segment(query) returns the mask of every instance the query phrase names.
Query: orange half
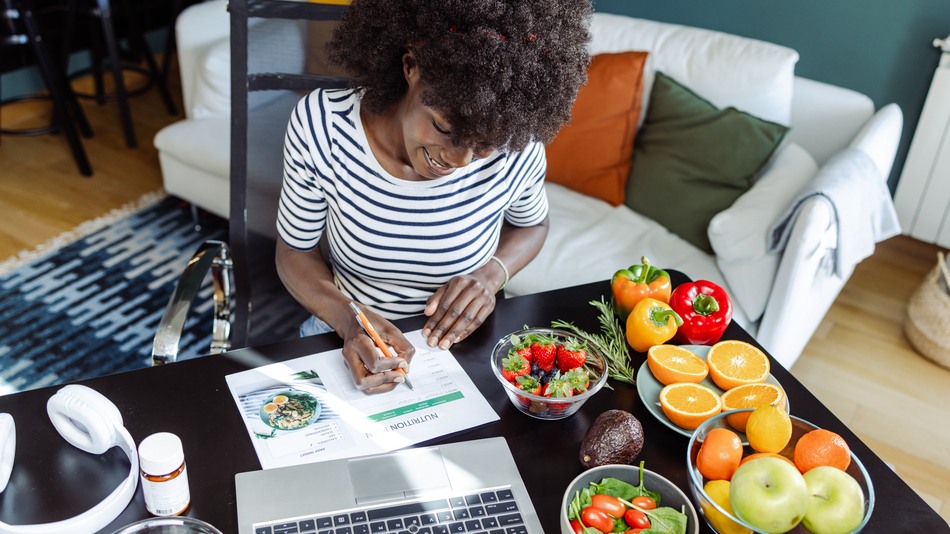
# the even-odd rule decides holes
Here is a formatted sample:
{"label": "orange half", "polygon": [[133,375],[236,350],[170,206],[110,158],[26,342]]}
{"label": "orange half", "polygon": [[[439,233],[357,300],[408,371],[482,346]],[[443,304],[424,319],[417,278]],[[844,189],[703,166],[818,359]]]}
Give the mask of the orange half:
{"label": "orange half", "polygon": [[694,430],[709,418],[721,412],[722,403],[719,395],[708,387],[698,384],[685,382],[668,385],[661,390],[659,398],[663,412],[674,424],[688,430]]}
{"label": "orange half", "polygon": [[665,385],[683,382],[699,383],[708,375],[708,366],[704,360],[687,349],[677,345],[667,344],[653,345],[648,350],[647,361],[650,371],[658,381]]}
{"label": "orange half", "polygon": [[709,367],[709,376],[715,384],[724,390],[728,390],[741,385],[764,382],[770,373],[770,363],[768,358],[762,350],[747,342],[736,340],[719,341],[711,347],[706,358],[706,362]]}

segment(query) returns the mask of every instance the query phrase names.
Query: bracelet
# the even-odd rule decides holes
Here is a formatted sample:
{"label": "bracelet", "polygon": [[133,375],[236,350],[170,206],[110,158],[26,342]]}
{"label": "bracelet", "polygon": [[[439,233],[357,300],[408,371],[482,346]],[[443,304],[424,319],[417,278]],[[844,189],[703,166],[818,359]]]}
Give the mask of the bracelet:
{"label": "bracelet", "polygon": [[504,274],[504,280],[498,290],[500,291],[504,289],[509,280],[509,272],[507,268],[503,262],[498,257],[494,255],[490,257],[490,261],[494,261],[499,265],[502,270]]}

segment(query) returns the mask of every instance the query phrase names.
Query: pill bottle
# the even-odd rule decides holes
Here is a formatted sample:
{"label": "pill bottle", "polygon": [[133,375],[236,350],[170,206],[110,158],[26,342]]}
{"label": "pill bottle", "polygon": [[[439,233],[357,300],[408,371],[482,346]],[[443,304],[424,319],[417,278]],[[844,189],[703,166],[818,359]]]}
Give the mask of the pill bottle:
{"label": "pill bottle", "polygon": [[174,433],[160,432],[147,437],[140,443],[138,450],[141,473],[141,482],[146,508],[149,513],[156,516],[170,516],[183,514],[190,505],[190,492],[181,440]]}

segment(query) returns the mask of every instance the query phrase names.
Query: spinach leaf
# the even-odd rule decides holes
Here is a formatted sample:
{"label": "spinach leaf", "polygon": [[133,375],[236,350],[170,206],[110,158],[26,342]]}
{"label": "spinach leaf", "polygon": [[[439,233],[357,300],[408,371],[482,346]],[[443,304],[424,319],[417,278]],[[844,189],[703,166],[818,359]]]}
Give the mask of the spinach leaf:
{"label": "spinach leaf", "polygon": [[651,521],[651,526],[647,529],[642,530],[640,534],[685,534],[688,520],[686,514],[669,507],[662,507],[653,510],[645,511]]}
{"label": "spinach leaf", "polygon": [[637,488],[628,483],[615,478],[604,478],[599,484],[591,482],[591,488],[595,494],[605,494],[627,500],[631,500],[634,497],[638,496]]}

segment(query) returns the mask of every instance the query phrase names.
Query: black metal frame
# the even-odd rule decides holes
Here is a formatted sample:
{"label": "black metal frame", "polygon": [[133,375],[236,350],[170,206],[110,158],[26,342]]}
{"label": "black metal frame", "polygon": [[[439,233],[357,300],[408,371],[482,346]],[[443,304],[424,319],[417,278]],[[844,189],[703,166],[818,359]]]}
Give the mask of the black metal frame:
{"label": "black metal frame", "polygon": [[[92,137],[92,130],[65,77],[64,70],[52,57],[34,19],[34,9],[32,0],[4,0],[0,6],[3,10],[2,18],[11,32],[0,44],[0,49],[10,46],[30,45],[36,58],[38,68],[46,86],[53,106],[53,118],[49,127],[22,131],[4,130],[0,133],[11,135],[35,135],[60,131],[64,134],[80,173],[85,176],[91,176],[93,172],[83,145],[79,136]],[[10,99],[2,103],[6,103],[40,97],[31,96]]]}
{"label": "black metal frame", "polygon": [[323,87],[346,87],[347,80],[341,77],[276,73],[248,73],[248,18],[263,18],[326,21],[340,20],[346,6],[275,0],[231,0],[228,7],[231,17],[231,143],[230,176],[230,243],[234,268],[235,298],[232,338],[232,347],[247,347],[251,330],[252,284],[249,256],[261,252],[252,250],[246,207],[248,179],[247,172],[248,92],[276,89],[311,90]]}

